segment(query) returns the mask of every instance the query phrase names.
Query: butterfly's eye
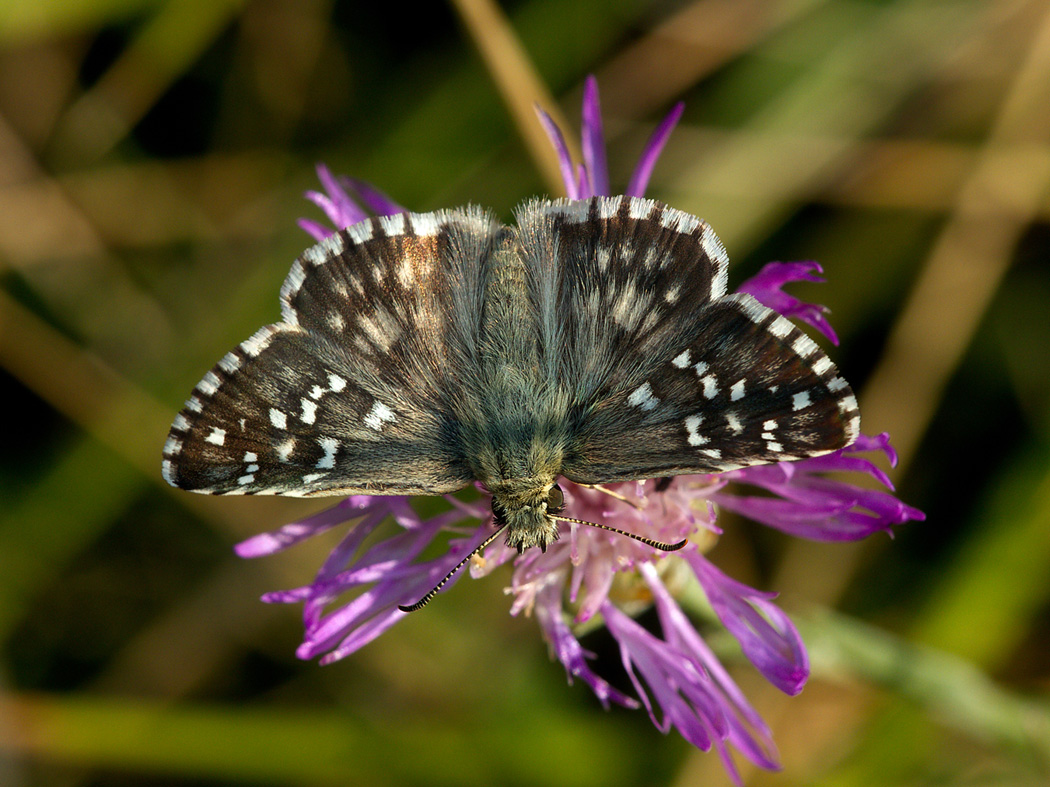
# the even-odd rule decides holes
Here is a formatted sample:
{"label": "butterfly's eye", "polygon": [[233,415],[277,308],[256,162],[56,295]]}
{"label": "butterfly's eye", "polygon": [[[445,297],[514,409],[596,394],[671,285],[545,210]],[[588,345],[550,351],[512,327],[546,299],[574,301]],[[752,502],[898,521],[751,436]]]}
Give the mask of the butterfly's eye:
{"label": "butterfly's eye", "polygon": [[499,530],[507,526],[507,520],[506,511],[503,506],[494,496],[491,502],[491,508],[493,516],[493,522],[495,527]]}
{"label": "butterfly's eye", "polygon": [[562,490],[558,485],[554,485],[548,493],[547,508],[547,513],[559,513],[562,509],[564,505],[564,496]]}

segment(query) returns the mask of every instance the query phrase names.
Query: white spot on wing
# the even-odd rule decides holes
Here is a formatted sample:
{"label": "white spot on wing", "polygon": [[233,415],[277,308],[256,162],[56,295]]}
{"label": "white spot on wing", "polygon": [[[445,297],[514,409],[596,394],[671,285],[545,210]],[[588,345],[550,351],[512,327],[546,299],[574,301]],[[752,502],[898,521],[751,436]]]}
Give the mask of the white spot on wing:
{"label": "white spot on wing", "polygon": [[659,401],[653,394],[651,386],[648,381],[631,393],[627,400],[629,405],[639,407],[644,411],[650,411],[656,407]]}
{"label": "white spot on wing", "polygon": [[384,422],[392,422],[396,421],[396,417],[393,411],[383,403],[376,400],[370,411],[364,418],[364,423],[371,428],[377,431],[381,431]]}
{"label": "white spot on wing", "polygon": [[280,297],[282,305],[282,316],[284,321],[294,326],[298,326],[298,318],[297,313],[291,304],[301,288],[305,280],[305,272],[301,262],[297,259],[293,264],[281,288]]}
{"label": "white spot on wing", "polygon": [[606,197],[597,199],[597,212],[600,219],[607,220],[615,216],[619,210],[621,204],[624,197],[615,198],[611,197]]}
{"label": "white spot on wing", "polygon": [[734,434],[738,435],[743,432],[743,426],[736,413],[730,411],[725,414],[728,427]]}
{"label": "white spot on wing", "polygon": [[406,228],[406,215],[401,213],[379,217],[380,224],[385,233],[390,236],[400,236],[405,234]]}
{"label": "white spot on wing", "polygon": [[711,289],[712,300],[725,295],[728,263],[728,256],[723,245],[712,229],[705,225],[701,240],[701,244],[706,254],[716,263],[718,273],[712,278]]}
{"label": "white spot on wing", "polygon": [[794,330],[793,324],[785,318],[779,317],[769,324],[768,329],[770,333],[779,338],[784,338]]}
{"label": "white spot on wing", "polygon": [[660,249],[655,246],[649,246],[641,256],[641,266],[650,271],[655,267],[662,267],[663,260],[660,256]]}
{"label": "white spot on wing", "polygon": [[286,463],[290,461],[290,458],[296,444],[296,439],[291,437],[274,447],[280,461]]}
{"label": "white spot on wing", "polygon": [[220,446],[224,445],[226,433],[225,430],[217,427],[212,427],[212,431],[205,439],[206,442]]}
{"label": "white spot on wing", "polygon": [[407,288],[411,286],[415,278],[411,259],[407,256],[400,261],[397,270],[397,277],[398,281],[403,287]]}
{"label": "white spot on wing", "polygon": [[655,204],[649,200],[639,199],[629,199],[628,208],[628,215],[634,219],[644,219],[649,217]]}
{"label": "white spot on wing", "polygon": [[250,357],[256,357],[269,345],[276,333],[277,332],[267,326],[257,331],[251,337],[240,344],[240,349]]}
{"label": "white spot on wing", "polygon": [[610,264],[612,255],[612,250],[608,247],[603,245],[596,248],[596,261],[600,272],[606,272]]}
{"label": "white spot on wing", "polygon": [[705,398],[712,399],[718,394],[718,390],[716,378],[712,373],[701,378],[701,382],[703,385],[703,394]]}
{"label": "white spot on wing", "polygon": [[[762,439],[766,440],[766,446],[768,451],[775,453],[779,453],[783,451],[782,445],[775,439],[775,436],[772,432],[768,431],[761,434]],[[775,426],[775,422],[767,422],[767,425],[771,423]]]}
{"label": "white spot on wing", "polygon": [[630,281],[619,293],[615,301],[612,305],[612,315],[615,322],[630,330],[634,329],[638,324],[646,308],[647,302],[638,296],[634,282]]}
{"label": "white spot on wing", "polygon": [[820,352],[819,348],[813,340],[803,334],[799,334],[793,343],[792,347],[801,357],[808,358]]}
{"label": "white spot on wing", "polygon": [[313,424],[316,419],[317,404],[314,402],[304,398],[301,399],[302,411],[300,416],[300,420],[307,424]]}
{"label": "white spot on wing", "polygon": [[698,430],[702,422],[702,416],[698,415],[687,416],[684,422],[688,435],[688,443],[693,446],[703,445],[709,442],[708,438],[699,434]]}
{"label": "white spot on wing", "polygon": [[365,243],[373,238],[374,230],[372,222],[370,219],[358,223],[348,228],[347,233],[352,241],[358,244]]}
{"label": "white spot on wing", "polygon": [[385,310],[378,309],[370,314],[362,314],[358,319],[358,323],[364,333],[382,352],[386,352],[401,334],[401,328],[395,319]]}
{"label": "white spot on wing", "polygon": [[316,464],[316,469],[331,469],[335,467],[335,456],[339,446],[338,442],[335,438],[329,437],[324,437],[317,440],[324,453]]}
{"label": "white spot on wing", "polygon": [[330,260],[339,256],[345,251],[346,247],[344,237],[339,231],[322,240],[316,245],[304,253],[303,257],[307,259],[314,265],[318,266],[326,263]]}
{"label": "white spot on wing", "polygon": [[701,221],[697,218],[689,214],[670,208],[666,208],[661,217],[661,225],[669,229],[685,234],[689,234],[693,232],[701,225]]}
{"label": "white spot on wing", "polygon": [[745,393],[744,389],[745,387],[745,379],[740,379],[730,387],[730,397],[731,401],[737,401],[743,398]]}
{"label": "white spot on wing", "polygon": [[808,391],[802,391],[804,392],[797,393],[793,395],[792,402],[793,410],[797,411],[808,407],[812,402]]}
{"label": "white spot on wing", "polygon": [[448,224],[448,216],[446,211],[439,211],[439,212],[424,214],[413,214],[412,219],[413,228],[416,235],[422,237],[428,237],[436,235]]}
{"label": "white spot on wing", "polygon": [[228,352],[219,362],[219,367],[228,374],[234,373],[241,366],[241,357],[232,352]]}
{"label": "white spot on wing", "polygon": [[280,410],[275,408],[270,408],[269,413],[269,418],[271,423],[275,428],[282,429],[287,429],[287,414]]}
{"label": "white spot on wing", "polygon": [[672,360],[672,365],[679,369],[683,369],[690,365],[690,353],[688,348]]}
{"label": "white spot on wing", "polygon": [[302,254],[302,258],[312,265],[317,266],[323,264],[326,260],[323,248],[319,245],[306,249]]}
{"label": "white spot on wing", "polygon": [[846,435],[847,443],[852,443],[857,437],[859,433],[860,421],[860,417],[858,413],[851,419],[847,427],[847,431]]}
{"label": "white spot on wing", "polygon": [[213,371],[208,371],[197,385],[197,389],[201,391],[206,396],[212,396],[217,391],[220,384],[219,378],[215,375]]}

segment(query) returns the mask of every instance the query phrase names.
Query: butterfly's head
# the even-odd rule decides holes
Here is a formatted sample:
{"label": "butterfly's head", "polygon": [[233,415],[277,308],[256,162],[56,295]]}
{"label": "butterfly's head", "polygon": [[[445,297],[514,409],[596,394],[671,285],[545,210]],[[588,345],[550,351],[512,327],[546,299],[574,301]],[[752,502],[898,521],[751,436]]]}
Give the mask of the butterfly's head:
{"label": "butterfly's head", "polygon": [[505,526],[507,533],[506,543],[521,553],[526,549],[537,546],[543,551],[559,537],[559,526],[553,515],[561,512],[563,504],[562,490],[551,480],[547,482],[531,479],[526,482],[506,482],[492,490],[492,509],[497,527]]}

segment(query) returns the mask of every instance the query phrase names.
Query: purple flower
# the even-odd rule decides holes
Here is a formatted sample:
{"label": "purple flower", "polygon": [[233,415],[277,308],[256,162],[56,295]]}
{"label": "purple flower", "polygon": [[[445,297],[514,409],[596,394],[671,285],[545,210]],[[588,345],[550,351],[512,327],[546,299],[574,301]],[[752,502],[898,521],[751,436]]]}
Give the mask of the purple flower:
{"label": "purple flower", "polygon": [[[322,209],[336,230],[342,229],[369,218],[370,212],[379,215],[392,215],[406,210],[369,183],[345,176],[334,176],[324,164],[317,164],[316,171],[325,192],[307,191],[304,196]],[[316,240],[320,241],[333,234],[333,230],[313,220],[302,218],[298,222],[300,227]],[[356,194],[363,207],[350,194]]]}
{"label": "purple flower", "polygon": [[738,292],[750,294],[767,307],[773,309],[786,317],[799,319],[815,328],[834,344],[838,344],[838,337],[824,316],[828,311],[826,307],[802,302],[797,298],[782,291],[781,287],[785,284],[798,281],[823,282],[821,265],[811,261],[786,263],[778,262],[768,263],[760,272],[740,285]]}
{"label": "purple flower", "polygon": [[[597,83],[593,76],[587,76],[583,104],[582,145],[584,164],[574,167],[563,134],[550,116],[540,107],[536,108],[540,121],[557,153],[567,195],[571,199],[580,199],[595,196],[610,196],[608,173]],[[684,103],[679,102],[658,126],[649,139],[630,180],[626,196],[643,197],[655,163],[667,140],[684,111]]]}
{"label": "purple flower", "polygon": [[[683,573],[701,588],[720,624],[737,639],[745,657],[775,686],[791,696],[801,690],[810,672],[806,650],[789,618],[773,602],[775,594],[754,590],[726,576],[704,557],[720,534],[715,515],[718,506],[800,537],[827,541],[854,540],[924,516],[889,493],[845,481],[843,472],[867,476],[892,490],[888,479],[868,456],[879,453],[896,462],[886,435],[863,437],[841,451],[815,458],[711,474],[589,488],[561,481],[567,514],[666,543],[690,540],[682,551],[670,555],[606,530],[564,522],[560,539],[543,551],[531,548],[521,555],[498,540],[470,559],[470,574],[476,579],[510,563],[511,614],[534,615],[553,655],[563,664],[571,681],[579,677],[605,705],[639,706],[639,701],[615,688],[590,668],[588,655],[574,628],[591,619],[602,620],[619,645],[623,663],[639,699],[661,732],[673,727],[695,747],[717,750],[734,780],[740,782],[730,748],[764,769],[779,767],[769,730],[675,600],[671,588],[680,586]],[[492,533],[492,517],[486,500],[466,504],[450,495],[448,512],[422,520],[403,497],[351,496],[329,510],[243,542],[236,550],[243,558],[275,553],[344,522],[356,522],[308,585],[264,596],[266,602],[303,604],[305,635],[297,655],[330,663],[366,645],[406,615],[398,606],[421,598]],[[587,79],[583,103],[582,164],[574,165],[560,129],[542,109],[537,113],[558,154],[567,193],[574,199],[609,194],[609,181],[596,80]],[[803,303],[781,289],[794,281],[820,281],[821,268],[813,262],[771,263],[739,288],[772,309],[805,322],[836,343],[823,307]],[[306,193],[337,230],[376,214],[396,214],[404,209],[366,183],[333,175],[321,164],[317,171],[324,191]],[[650,136],[629,183],[628,195],[643,195],[657,157],[683,110],[679,103]],[[662,632],[658,635],[637,624],[631,613],[654,605]],[[449,550],[438,558],[415,563],[435,538],[448,538]],[[365,545],[366,539],[388,518],[401,528],[394,536]],[[300,225],[318,241],[333,231],[305,218]]]}

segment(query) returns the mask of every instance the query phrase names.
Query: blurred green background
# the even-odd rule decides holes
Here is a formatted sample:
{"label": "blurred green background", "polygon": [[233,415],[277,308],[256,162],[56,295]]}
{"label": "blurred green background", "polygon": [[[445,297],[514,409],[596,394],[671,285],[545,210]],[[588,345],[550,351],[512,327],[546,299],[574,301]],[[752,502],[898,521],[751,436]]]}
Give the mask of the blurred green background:
{"label": "blurred green background", "polygon": [[[260,593],[308,582],[331,542],[307,544],[275,558],[243,563],[230,550],[236,541],[322,507],[316,502],[203,498],[169,490],[159,476],[160,451],[171,419],[205,369],[278,312],[277,292],[293,258],[310,243],[294,219],[321,214],[301,199],[318,161],[375,183],[414,211],[479,202],[507,217],[520,199],[557,190],[530,106],[538,99],[576,130],[583,77],[599,78],[614,186],[622,189],[650,130],[677,99],[688,103],[648,193],[709,220],[729,249],[734,284],[771,259],[819,259],[830,281],[793,291],[830,307],[843,344],[833,355],[859,393],[866,433],[890,430],[903,460],[893,475],[902,497],[930,517],[858,545],[812,545],[733,521],[712,556],[733,577],[780,594],[810,643],[815,674],[800,697],[782,698],[725,649],[735,675],[771,724],[786,767],[780,775],[744,771],[752,785],[1044,785],[1050,777],[1050,317],[1050,6],[1045,1],[529,0],[405,4],[293,0],[4,0],[0,7],[0,371],[4,396],[0,464],[0,785],[80,787],[263,785],[728,785],[717,758],[657,732],[642,711],[603,711],[584,685],[568,687],[529,619],[508,617],[501,576],[466,582],[356,655],[327,668],[297,661],[299,609],[259,604]],[[600,631],[586,638],[602,673],[626,685],[613,642]]]}

